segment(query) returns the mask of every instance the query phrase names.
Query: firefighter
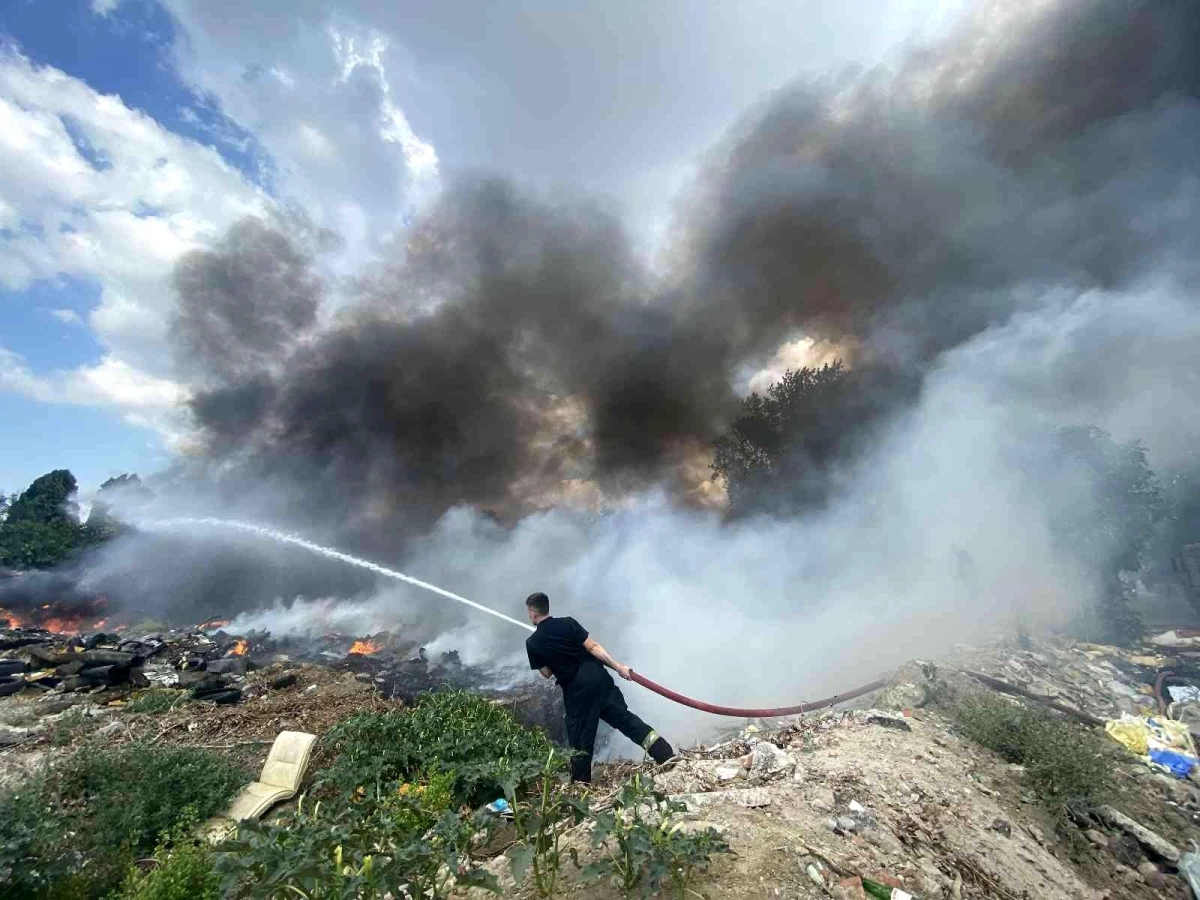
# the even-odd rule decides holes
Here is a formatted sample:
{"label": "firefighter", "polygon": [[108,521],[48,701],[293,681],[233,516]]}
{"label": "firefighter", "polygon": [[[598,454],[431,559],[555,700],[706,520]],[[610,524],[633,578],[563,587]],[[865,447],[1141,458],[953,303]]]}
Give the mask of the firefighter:
{"label": "firefighter", "polygon": [[527,614],[536,631],[525,641],[531,669],[538,670],[546,678],[555,677],[563,692],[568,743],[577,752],[571,763],[571,780],[588,784],[591,779],[592,757],[599,721],[603,720],[645,750],[657,763],[662,764],[674,755],[670,744],[627,708],[621,692],[605,668],[611,668],[627,681],[632,677],[629,667],[617,662],[573,617],[551,617],[549,599],[545,593],[530,594],[526,601]]}

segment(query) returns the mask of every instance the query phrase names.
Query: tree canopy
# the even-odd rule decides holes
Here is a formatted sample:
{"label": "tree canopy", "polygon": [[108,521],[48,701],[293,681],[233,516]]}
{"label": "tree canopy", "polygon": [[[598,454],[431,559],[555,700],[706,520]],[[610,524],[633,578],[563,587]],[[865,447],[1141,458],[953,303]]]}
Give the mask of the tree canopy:
{"label": "tree canopy", "polygon": [[79,550],[98,542],[103,537],[79,521],[79,511],[74,499],[77,489],[76,479],[69,470],[59,469],[39,477],[24,491],[9,502],[6,516],[0,524],[0,566],[20,569],[52,567]]}
{"label": "tree canopy", "polygon": [[151,494],[150,490],[144,486],[137,474],[125,474],[110,478],[101,484],[87,521],[87,527],[99,539],[105,540],[124,532],[128,527],[113,515],[109,499],[118,496],[128,502],[148,498]]}
{"label": "tree canopy", "polygon": [[1131,601],[1130,590],[1121,575],[1142,571],[1148,551],[1168,508],[1163,489],[1148,460],[1145,448],[1137,441],[1120,444],[1100,428],[1081,426],[1063,428],[1054,433],[1047,445],[1052,474],[1066,483],[1073,501],[1055,508],[1050,527],[1058,545],[1099,577],[1096,617],[1089,628],[1096,639],[1127,644],[1140,636],[1145,628]]}
{"label": "tree canopy", "polygon": [[729,430],[716,441],[712,470],[725,484],[733,514],[756,512],[787,514],[822,503],[828,498],[834,465],[852,455],[873,426],[912,395],[916,383],[904,373],[867,368],[851,371],[839,360],[821,367],[788,371],[762,394],[754,392],[743,401],[742,408]]}

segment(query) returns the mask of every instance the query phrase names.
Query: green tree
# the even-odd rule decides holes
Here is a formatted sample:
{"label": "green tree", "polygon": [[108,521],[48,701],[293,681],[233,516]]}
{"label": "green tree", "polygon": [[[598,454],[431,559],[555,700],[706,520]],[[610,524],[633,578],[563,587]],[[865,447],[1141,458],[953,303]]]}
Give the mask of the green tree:
{"label": "green tree", "polygon": [[1052,476],[1066,487],[1070,502],[1057,506],[1050,521],[1055,540],[1090,571],[1099,574],[1099,592],[1095,602],[1097,615],[1088,626],[1094,638],[1120,643],[1130,643],[1142,635],[1144,626],[1131,601],[1130,590],[1122,574],[1141,572],[1152,540],[1167,510],[1161,484],[1149,464],[1145,448],[1137,441],[1120,445],[1098,427],[1068,427],[1055,432],[1049,446]]}
{"label": "green tree", "polygon": [[909,375],[881,368],[848,369],[839,361],[821,367],[790,370],[762,394],[755,392],[746,398],[732,426],[716,442],[712,471],[725,483],[732,513],[767,512],[786,514],[824,502],[828,495],[833,465],[853,455],[883,417],[913,396],[918,382]]}
{"label": "green tree", "polygon": [[73,553],[95,542],[98,538],[79,522],[78,508],[73,499],[77,489],[76,480],[69,470],[55,470],[36,479],[29,488],[10,502],[7,515],[0,525],[0,566],[16,568],[44,568],[56,565]]}
{"label": "green tree", "polygon": [[741,412],[729,430],[716,441],[712,470],[725,482],[732,510],[743,512],[760,509],[783,513],[818,498],[825,464],[836,450],[841,430],[833,419],[844,403],[849,373],[840,361],[818,369],[805,367],[797,371],[790,370],[762,394],[755,392],[744,400]]}
{"label": "green tree", "polygon": [[1167,509],[1164,519],[1162,551],[1167,561],[1178,552],[1184,545],[1200,543],[1200,454],[1194,454],[1191,458],[1177,465],[1163,477],[1163,486]]}
{"label": "green tree", "polygon": [[143,484],[137,474],[125,474],[110,478],[101,485],[85,526],[94,540],[107,540],[127,530],[128,526],[123,523],[113,514],[111,501],[136,502],[149,497],[151,493]]}

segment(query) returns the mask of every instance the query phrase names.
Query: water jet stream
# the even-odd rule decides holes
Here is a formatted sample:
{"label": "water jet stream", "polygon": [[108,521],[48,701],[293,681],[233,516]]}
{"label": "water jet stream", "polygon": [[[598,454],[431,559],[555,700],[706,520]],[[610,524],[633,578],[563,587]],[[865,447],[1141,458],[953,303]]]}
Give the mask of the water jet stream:
{"label": "water jet stream", "polygon": [[320,545],[299,536],[246,522],[209,517],[184,517],[162,520],[156,520],[138,523],[143,527],[151,529],[165,529],[179,527],[209,526],[238,530],[280,542],[300,547],[322,556],[375,572],[389,578],[402,581],[476,609],[529,631],[535,630],[532,626],[481,604],[414,577],[338,550]]}
{"label": "water jet stream", "polygon": [[[534,631],[533,626],[427,582],[338,550],[320,545],[298,536],[246,522],[209,517],[194,517],[151,521],[138,523],[143,527],[151,529],[166,529],[176,527],[212,526],[237,530],[300,547],[317,554],[375,572],[384,576],[405,582],[471,607],[529,631]],[[769,718],[794,715],[829,707],[881,688],[887,684],[886,677],[845,693],[820,700],[786,707],[766,708],[743,708],[720,706],[693,699],[664,687],[636,672],[630,671],[631,680],[656,693],[679,704],[717,715],[741,718]]]}

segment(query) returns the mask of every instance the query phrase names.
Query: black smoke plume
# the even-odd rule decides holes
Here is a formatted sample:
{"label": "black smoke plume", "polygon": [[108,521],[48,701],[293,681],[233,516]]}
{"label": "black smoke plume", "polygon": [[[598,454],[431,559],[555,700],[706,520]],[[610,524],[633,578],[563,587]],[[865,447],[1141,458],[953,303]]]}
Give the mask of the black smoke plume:
{"label": "black smoke plume", "polygon": [[[855,404],[882,418],[914,396],[921,376],[949,348],[1044,302],[1048,292],[1121,288],[1169,261],[1175,275],[1195,282],[1200,73],[1200,6],[1163,0],[1068,0],[1054,5],[988,5],[941,44],[910,51],[892,66],[784,87],[737,123],[706,160],[673,231],[672,266],[666,276],[646,271],[619,219],[597,202],[534,195],[498,177],[459,177],[395,248],[393,258],[352,283],[323,284],[318,276],[320,243],[305,226],[245,223],[219,245],[183,259],[175,281],[179,309],[173,331],[181,363],[199,388],[191,406],[211,460],[245,481],[302,486],[299,516],[353,528],[386,544],[406,525],[424,524],[458,502],[518,513],[552,485],[583,480],[615,493],[671,479],[684,454],[710,445],[737,407],[737,380],[796,334],[840,342],[853,338],[863,391],[879,387],[887,402]],[[326,325],[317,324],[317,309],[333,300],[341,311]]]}

